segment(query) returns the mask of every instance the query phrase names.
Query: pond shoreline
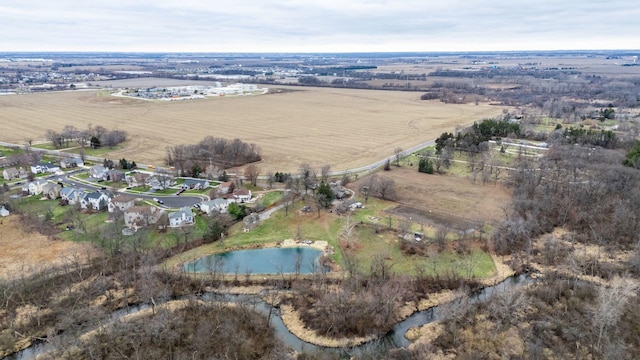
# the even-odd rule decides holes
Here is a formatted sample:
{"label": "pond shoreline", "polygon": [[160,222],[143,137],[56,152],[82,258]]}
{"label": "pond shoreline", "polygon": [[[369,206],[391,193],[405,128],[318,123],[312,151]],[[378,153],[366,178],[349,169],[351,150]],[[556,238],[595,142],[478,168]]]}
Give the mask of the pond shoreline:
{"label": "pond shoreline", "polygon": [[[282,321],[291,334],[303,341],[316,346],[331,348],[349,347],[358,346],[386,336],[387,334],[353,338],[331,338],[317,334],[315,330],[308,328],[301,319],[298,313],[292,306],[283,304],[282,301],[268,302],[263,295],[263,299],[275,307],[279,308]],[[460,294],[450,290],[432,294],[427,299],[420,299],[418,303],[412,302],[407,303],[399,309],[396,325],[419,312],[428,310],[456,299]],[[505,263],[503,258],[491,255],[496,269],[493,276],[478,280],[484,288],[498,284],[517,274]],[[301,243],[292,239],[286,239],[281,242],[265,244],[256,248],[281,247],[313,247],[317,249],[323,248],[326,254],[327,244],[323,241],[317,241],[310,244]],[[215,292],[229,294],[257,294],[268,290],[269,286],[254,286],[248,291],[243,286],[239,285],[224,290]],[[234,251],[229,248],[223,251]],[[247,247],[236,250],[243,250]],[[408,337],[403,333],[404,338]]]}

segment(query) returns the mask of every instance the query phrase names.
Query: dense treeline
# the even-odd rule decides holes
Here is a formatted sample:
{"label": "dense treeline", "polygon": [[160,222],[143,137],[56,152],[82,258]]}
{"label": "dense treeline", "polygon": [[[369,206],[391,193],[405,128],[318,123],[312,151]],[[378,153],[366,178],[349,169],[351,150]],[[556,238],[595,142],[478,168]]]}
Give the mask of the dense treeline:
{"label": "dense treeline", "polygon": [[330,287],[324,278],[317,278],[311,282],[299,282],[294,284],[296,290],[288,301],[295,307],[306,327],[314,330],[320,335],[331,338],[381,336],[387,333],[401,319],[399,309],[408,302],[428,298],[430,294],[446,290],[458,289],[462,287],[473,290],[480,286],[474,280],[462,278],[453,272],[434,276],[428,275],[421,269],[417,269],[418,274],[414,277],[398,276],[394,274],[391,261],[380,255],[375,256],[367,273],[363,272],[347,251],[344,265],[350,276]]}
{"label": "dense treeline", "polygon": [[580,127],[568,127],[563,130],[563,135],[570,144],[578,144],[585,145],[585,144],[607,148],[615,148],[618,144],[618,140],[615,133],[610,130],[599,130],[587,129]]}
{"label": "dense treeline", "polygon": [[609,288],[552,275],[533,286],[494,294],[488,302],[473,303],[466,297],[442,307],[438,314],[443,317],[441,330],[433,343],[423,343],[406,350],[391,351],[396,359],[426,359],[443,358],[443,354],[455,354],[455,359],[486,359],[503,358],[536,359],[550,358],[563,359],[637,359],[640,355],[640,316],[640,303],[633,299],[634,287],[623,279],[616,279]]}
{"label": "dense treeline", "polygon": [[128,321],[115,322],[106,328],[107,331],[101,331],[86,340],[80,342],[79,350],[72,347],[54,353],[55,358],[70,356],[76,359],[105,359],[128,358],[163,359],[284,359],[289,358],[286,349],[276,337],[273,328],[269,327],[267,321],[249,306],[228,306],[191,301],[185,307],[175,310],[160,308],[155,313]]}
{"label": "dense treeline", "polygon": [[615,151],[599,148],[575,146],[553,146],[538,164],[526,157],[521,157],[518,161],[511,180],[514,198],[506,219],[495,234],[496,250],[502,253],[509,253],[517,249],[521,250],[530,247],[531,239],[538,235],[552,231],[555,227],[564,227],[574,232],[578,240],[615,248],[630,248],[636,245],[640,226],[640,220],[637,216],[640,211],[640,172],[636,169],[623,166],[623,155]]}
{"label": "dense treeline", "polygon": [[[437,79],[434,84],[425,88],[425,99],[431,99],[437,95],[441,101],[450,102],[456,99],[473,95],[486,100],[497,101],[504,105],[515,106],[526,106],[532,109],[542,110],[545,115],[556,118],[568,118],[582,119],[592,116],[593,107],[613,105],[617,107],[634,108],[640,106],[640,79],[629,77],[623,79],[596,75],[587,75],[574,70],[546,69],[497,68],[474,71],[441,70],[428,74]],[[494,88],[483,85],[488,83],[497,84],[505,84],[506,88]],[[611,99],[616,99],[614,104],[610,104]]]}
{"label": "dense treeline", "polygon": [[90,124],[87,129],[81,130],[72,125],[66,125],[60,132],[50,129],[46,131],[45,136],[53,145],[56,149],[68,147],[72,141],[77,142],[81,147],[90,146],[95,149],[101,147],[113,147],[127,140],[127,132],[116,129],[110,130],[100,126],[92,127]]}
{"label": "dense treeline", "polygon": [[182,174],[196,177],[205,167],[211,164],[221,168],[226,168],[240,166],[261,160],[261,153],[260,149],[257,145],[245,143],[238,139],[231,140],[207,136],[197,144],[193,145],[177,145],[167,147],[166,164],[175,167],[180,170]]}
{"label": "dense treeline", "polygon": [[505,119],[501,120],[490,119],[486,119],[480,122],[476,122],[471,126],[461,131],[457,132],[455,136],[451,133],[442,133],[439,138],[435,140],[436,146],[436,152],[440,153],[445,147],[450,146],[458,150],[465,151],[472,151],[477,152],[481,143],[494,139],[499,139],[505,137],[519,138],[521,133],[519,122]]}
{"label": "dense treeline", "polygon": [[578,75],[581,73],[574,70],[542,69],[538,70],[534,69],[504,68],[497,67],[495,68],[480,69],[472,71],[456,70],[437,70],[428,74],[429,76],[442,77],[467,78],[487,78],[511,76],[524,76],[543,79],[561,79],[567,76]]}
{"label": "dense treeline", "polygon": [[[100,359],[127,356],[142,358],[186,358],[182,354],[189,354],[188,358],[231,358],[280,359],[285,352],[284,347],[276,338],[266,319],[242,304],[232,307],[214,301],[204,306],[194,302],[176,312],[161,309],[161,304],[193,294],[203,293],[205,286],[216,286],[222,282],[217,277],[210,280],[195,280],[185,274],[153,267],[180,249],[171,249],[125,252],[106,257],[89,257],[84,254],[71,254],[58,266],[31,273],[25,272],[21,278],[12,280],[0,279],[0,356],[6,355],[26,339],[45,339],[52,344],[55,358],[68,358],[61,355],[70,350],[79,352],[69,358]],[[130,322],[113,322],[112,312],[117,309],[126,309],[133,305],[143,305],[153,310],[153,314]],[[80,337],[106,324],[112,324],[107,328],[94,333],[95,337]]]}

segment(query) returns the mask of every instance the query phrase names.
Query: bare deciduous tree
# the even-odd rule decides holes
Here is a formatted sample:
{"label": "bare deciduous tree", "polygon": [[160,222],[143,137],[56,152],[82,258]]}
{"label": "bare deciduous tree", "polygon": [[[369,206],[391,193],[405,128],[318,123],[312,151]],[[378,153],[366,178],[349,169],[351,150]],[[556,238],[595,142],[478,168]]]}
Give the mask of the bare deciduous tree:
{"label": "bare deciduous tree", "polygon": [[400,147],[396,147],[394,150],[395,158],[396,162],[396,166],[400,166],[400,159],[402,155],[403,149]]}
{"label": "bare deciduous tree", "polygon": [[608,337],[608,332],[615,327],[623,313],[625,305],[634,294],[637,289],[635,284],[629,279],[625,277],[616,277],[611,281],[609,286],[600,286],[598,289],[596,302],[592,310],[592,322],[597,332],[596,347],[597,351],[601,349],[603,338]]}
{"label": "bare deciduous tree", "polygon": [[259,167],[254,164],[249,164],[245,169],[244,174],[247,179],[248,179],[253,186],[256,186],[258,177],[261,171]]}
{"label": "bare deciduous tree", "polygon": [[321,181],[325,183],[328,183],[329,176],[331,172],[331,168],[330,165],[323,165],[321,169]]}
{"label": "bare deciduous tree", "polygon": [[377,193],[381,199],[385,200],[389,200],[394,198],[395,194],[395,181],[391,178],[384,176],[380,176],[377,185]]}

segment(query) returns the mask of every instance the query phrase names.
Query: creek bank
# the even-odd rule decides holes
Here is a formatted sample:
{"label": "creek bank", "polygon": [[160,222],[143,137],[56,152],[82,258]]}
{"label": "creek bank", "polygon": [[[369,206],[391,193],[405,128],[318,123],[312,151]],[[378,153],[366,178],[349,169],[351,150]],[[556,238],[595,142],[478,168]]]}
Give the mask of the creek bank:
{"label": "creek bank", "polygon": [[[372,345],[377,347],[376,340],[380,340],[380,346],[395,347],[406,347],[411,345],[405,336],[407,330],[432,323],[437,319],[438,306],[432,307],[427,310],[415,312],[395,325],[392,330],[382,337],[375,337],[368,339],[345,339],[340,345],[329,346],[315,345],[298,337],[295,326],[285,325],[285,319],[290,320],[287,315],[283,315],[282,309],[270,305],[258,295],[235,295],[215,293],[207,293],[197,297],[204,301],[214,302],[227,306],[231,303],[242,303],[249,304],[256,310],[268,317],[271,325],[286,345],[298,352],[311,350],[322,351],[340,351],[340,349],[355,349]],[[486,301],[495,291],[504,291],[528,283],[528,279],[524,274],[507,278],[504,282],[482,289],[471,296],[471,301]],[[33,345],[21,351],[7,356],[7,360],[16,360],[31,359],[52,349],[52,343],[41,342]],[[151,307],[147,303],[118,310],[113,312],[110,317],[112,321],[116,321]],[[186,296],[180,299],[173,299],[166,302],[185,300]]]}

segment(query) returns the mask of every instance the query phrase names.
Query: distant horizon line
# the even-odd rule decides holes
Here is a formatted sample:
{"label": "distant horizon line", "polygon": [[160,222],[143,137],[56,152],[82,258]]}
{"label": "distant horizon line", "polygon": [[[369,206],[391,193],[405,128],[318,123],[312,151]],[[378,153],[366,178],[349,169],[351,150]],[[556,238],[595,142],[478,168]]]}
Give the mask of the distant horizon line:
{"label": "distant horizon line", "polygon": [[512,50],[458,50],[446,51],[442,50],[426,51],[214,51],[129,51],[105,51],[101,50],[97,51],[85,50],[45,50],[41,51],[25,50],[0,51],[0,55],[17,54],[208,54],[260,54],[279,55],[286,54],[290,55],[299,54],[311,54],[315,55],[322,54],[484,54],[513,53],[595,53],[599,52],[603,53],[620,52],[640,52],[640,48],[636,49],[566,49]]}

